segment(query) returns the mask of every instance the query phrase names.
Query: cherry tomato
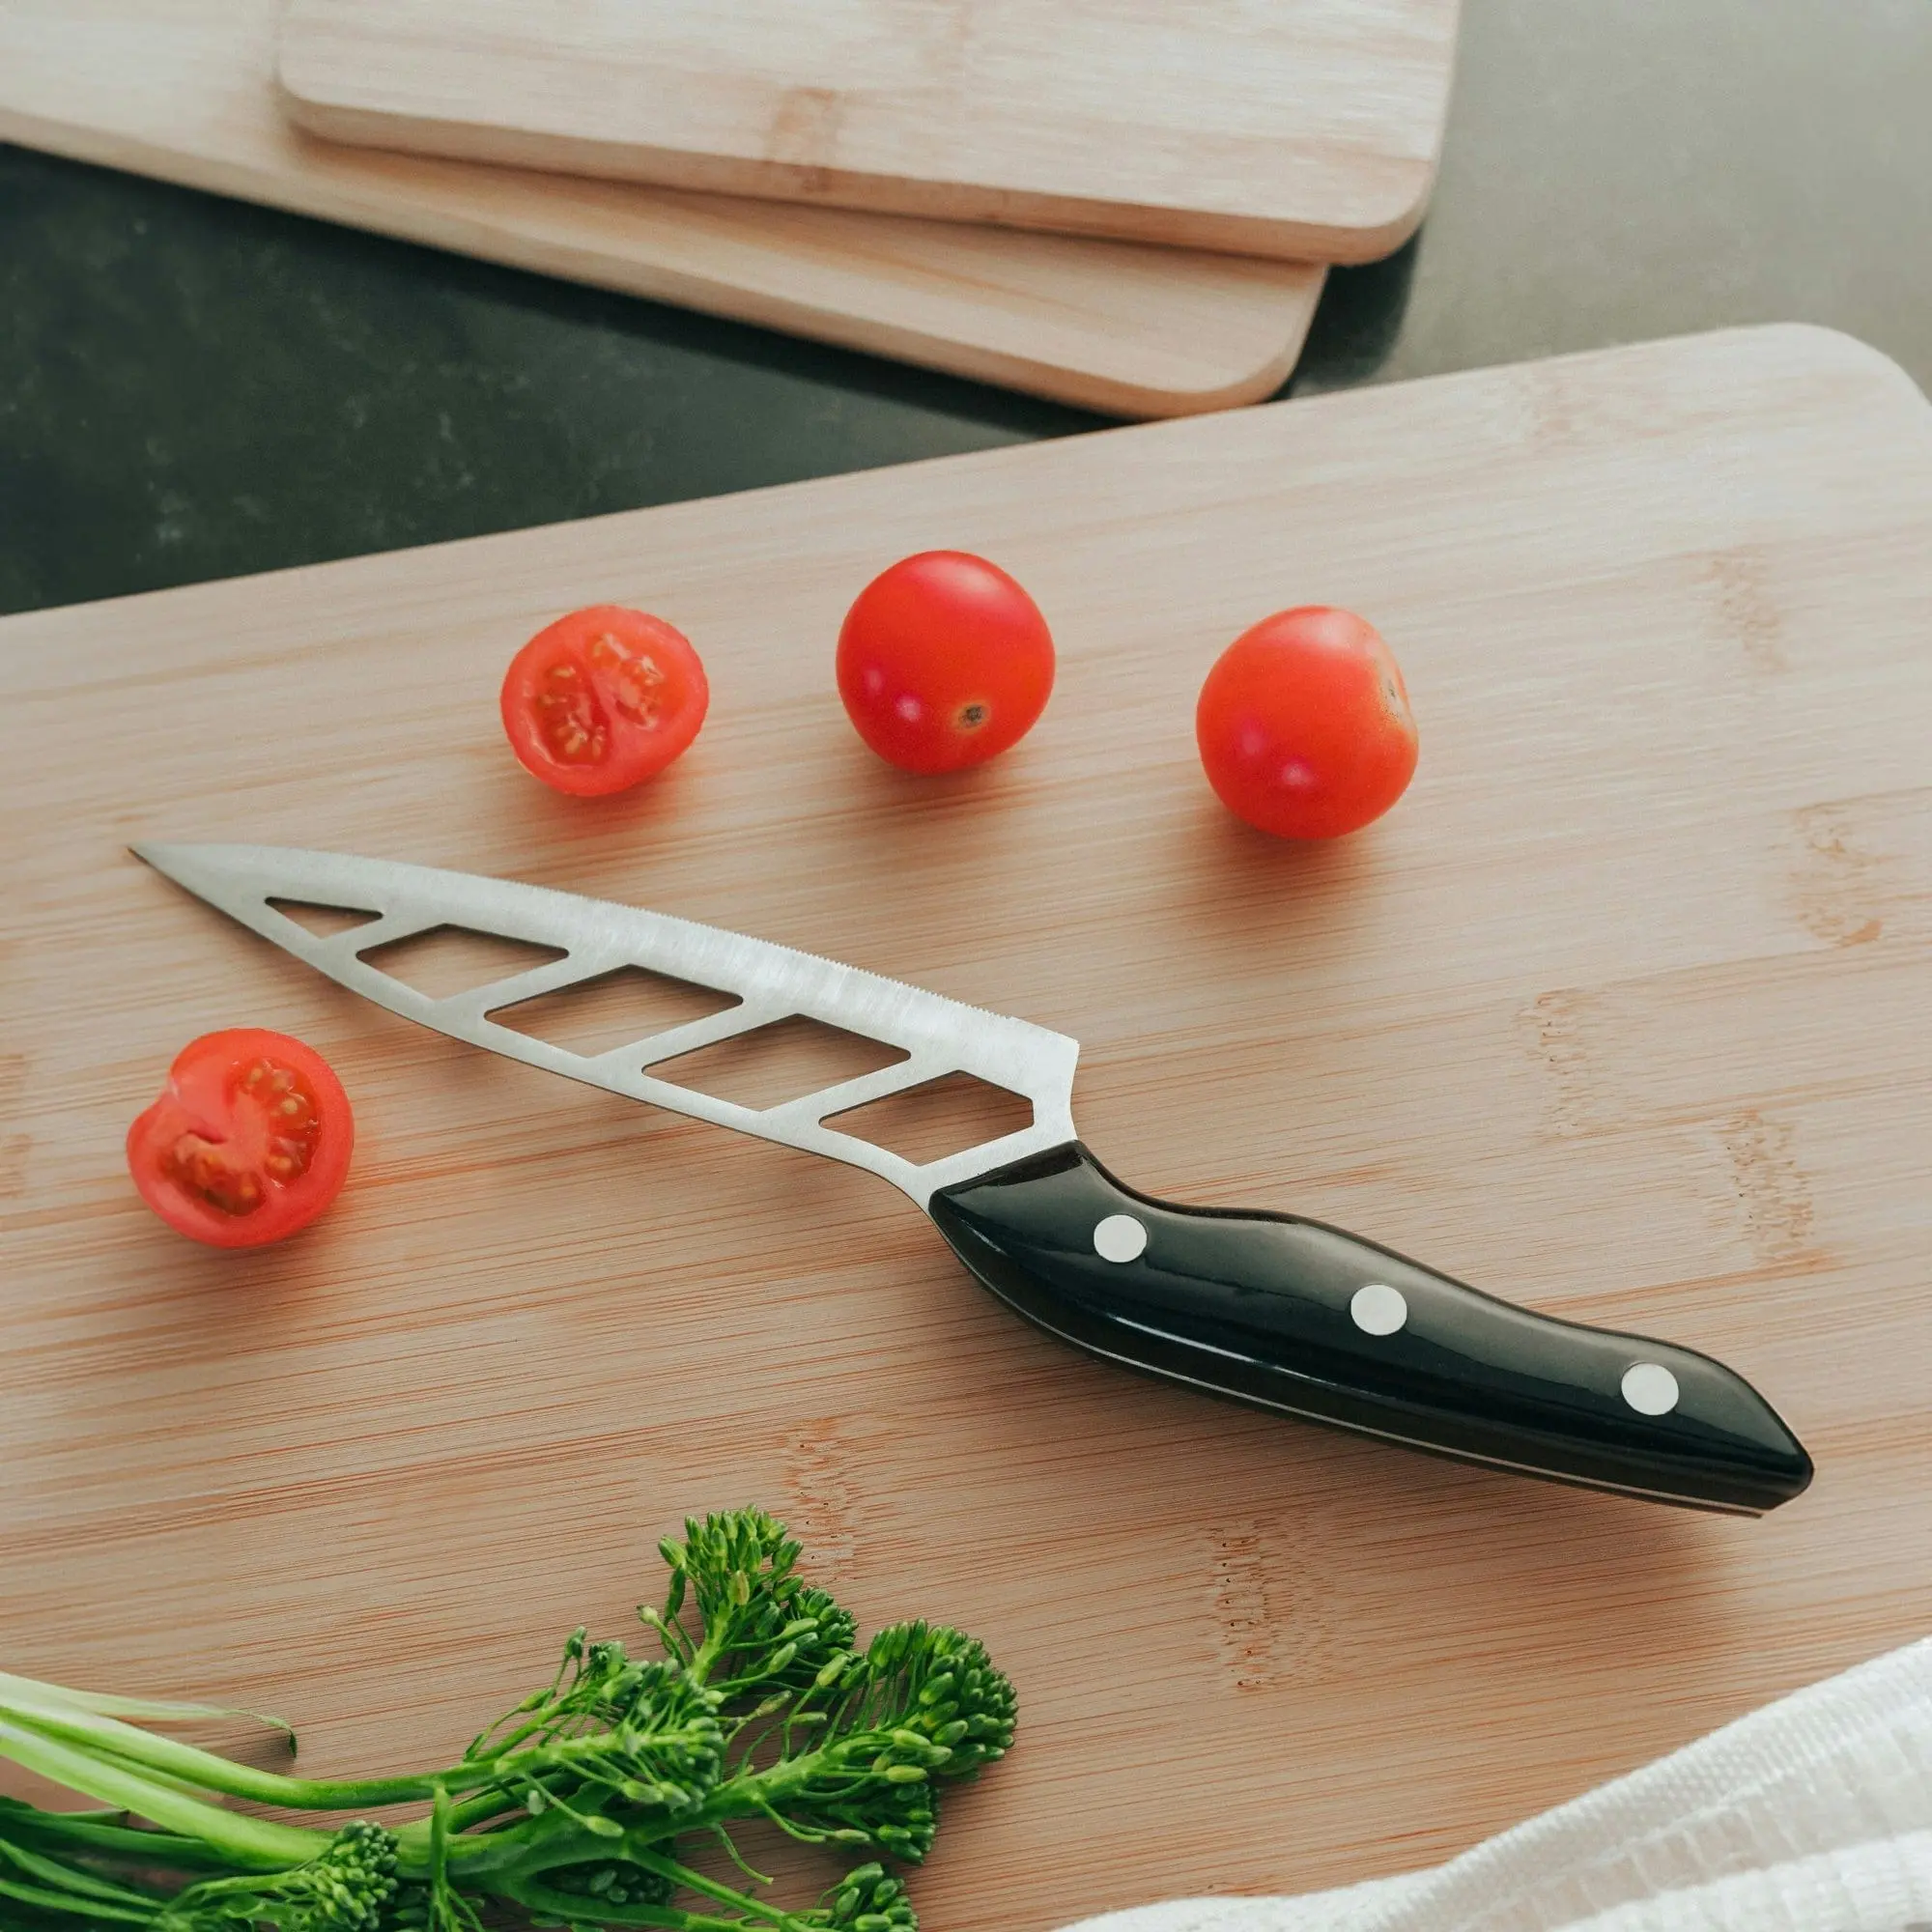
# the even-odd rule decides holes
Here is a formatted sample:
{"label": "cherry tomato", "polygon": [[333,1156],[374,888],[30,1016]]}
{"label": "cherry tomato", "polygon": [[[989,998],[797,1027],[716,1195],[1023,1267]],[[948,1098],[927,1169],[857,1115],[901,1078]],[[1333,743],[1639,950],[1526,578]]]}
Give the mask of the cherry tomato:
{"label": "cherry tomato", "polygon": [[538,632],[512,659],[499,695],[502,719],[512,749],[527,771],[559,791],[578,796],[602,796],[628,788],[663,770],[690,746],[703,721],[708,705],[708,685],[699,657],[684,636],[656,616],[615,606],[596,606],[574,611]]}
{"label": "cherry tomato", "polygon": [[217,1248],[254,1247],[276,1241],[309,1224],[337,1198],[347,1175],[355,1137],[350,1103],[335,1074],[317,1052],[297,1039],[270,1031],[241,1028],[207,1035],[189,1043],[174,1061],[160,1097],[132,1122],[126,1147],[129,1168],[142,1198],[171,1228]]}
{"label": "cherry tomato", "polygon": [[1051,635],[1037,607],[1014,579],[982,558],[960,552],[937,551],[912,555],[891,566],[864,589],[844,619],[837,650],[837,676],[842,701],[861,737],[878,755],[906,770],[933,774],[980,763],[1014,744],[1037,722],[1052,689],[1055,662]]}
{"label": "cherry tomato", "polygon": [[1384,640],[1363,618],[1337,608],[1304,607],[1270,615],[1238,637],[1212,667],[1201,690],[1196,716],[1197,742],[1208,778],[1224,804],[1246,822],[1276,836],[1305,839],[1333,838],[1359,829],[1387,810],[1406,789],[1417,762],[1417,734],[1401,671]]}

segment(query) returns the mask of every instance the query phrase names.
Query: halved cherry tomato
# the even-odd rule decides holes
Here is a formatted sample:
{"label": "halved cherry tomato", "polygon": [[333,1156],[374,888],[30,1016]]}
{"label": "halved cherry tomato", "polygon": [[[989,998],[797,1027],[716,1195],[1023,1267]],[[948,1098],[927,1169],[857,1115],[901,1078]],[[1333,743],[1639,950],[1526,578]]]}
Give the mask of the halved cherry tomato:
{"label": "halved cherry tomato", "polygon": [[844,619],[838,645],[837,674],[841,699],[862,739],[879,755],[906,770],[931,774],[978,764],[1014,744],[1037,722],[1052,689],[1055,666],[1052,639],[1043,616],[1025,590],[998,566],[966,553],[939,551],[912,555],[890,567],[864,589]]}
{"label": "halved cherry tomato", "polygon": [[144,1200],[171,1228],[217,1248],[254,1247],[276,1241],[309,1224],[335,1200],[346,1179],[355,1138],[351,1105],[335,1074],[317,1052],[295,1038],[261,1029],[233,1029],[197,1037],[177,1056],[160,1097],[134,1121],[126,1144],[129,1170]]}
{"label": "halved cherry tomato", "polygon": [[574,611],[538,632],[512,659],[499,695],[503,724],[515,754],[527,770],[556,790],[579,796],[606,795],[628,788],[663,770],[690,746],[705,717],[710,692],[701,662],[687,638],[656,616],[615,606],[596,606]]}
{"label": "halved cherry tomato", "polygon": [[1277,836],[1305,839],[1328,838],[1354,831],[1388,810],[1408,784],[1417,761],[1417,733],[1401,671],[1385,641],[1363,618],[1337,608],[1304,607],[1276,613],[1240,635],[1210,669],[1200,694],[1196,721],[1197,741],[1209,782],[1228,808],[1252,825]]}

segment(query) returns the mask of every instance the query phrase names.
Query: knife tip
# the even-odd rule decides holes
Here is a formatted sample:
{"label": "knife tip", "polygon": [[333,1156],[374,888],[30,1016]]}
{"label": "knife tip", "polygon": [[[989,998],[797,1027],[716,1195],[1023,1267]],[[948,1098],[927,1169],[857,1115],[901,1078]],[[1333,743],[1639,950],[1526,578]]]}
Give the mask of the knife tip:
{"label": "knife tip", "polygon": [[180,881],[184,863],[195,848],[171,841],[140,840],[129,843],[127,849],[136,858],[165,876]]}

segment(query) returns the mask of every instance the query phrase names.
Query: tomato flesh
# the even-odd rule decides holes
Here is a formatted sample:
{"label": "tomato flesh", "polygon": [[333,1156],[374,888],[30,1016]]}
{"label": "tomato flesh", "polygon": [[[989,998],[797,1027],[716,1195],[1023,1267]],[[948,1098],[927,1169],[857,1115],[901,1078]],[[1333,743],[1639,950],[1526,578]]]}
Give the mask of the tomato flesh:
{"label": "tomato flesh", "polygon": [[1327,607],[1304,607],[1276,613],[1237,637],[1212,668],[1201,690],[1196,716],[1197,743],[1209,782],[1230,810],[1264,832],[1295,839],[1321,839],[1346,835],[1382,815],[1406,790],[1416,766],[1418,740],[1402,672],[1386,643],[1370,624],[1351,612]]}
{"label": "tomato flesh", "polygon": [[127,1141],[128,1167],[143,1200],[170,1226],[197,1240],[219,1247],[251,1247],[276,1241],[309,1224],[337,1198],[347,1175],[354,1140],[353,1115],[342,1086],[321,1056],[298,1040],[261,1029],[235,1029],[196,1038],[174,1060],[163,1094],[134,1121]]}
{"label": "tomato flesh", "polygon": [[1055,652],[1045,619],[1024,588],[998,566],[967,553],[922,553],[895,563],[867,585],[847,612],[837,648],[837,674],[841,699],[862,739],[880,756],[906,770],[932,774],[978,764],[1010,747],[1037,723],[1052,690]]}
{"label": "tomato flesh", "polygon": [[513,752],[528,771],[557,790],[582,797],[623,791],[661,771],[685,751],[697,733],[708,707],[708,684],[698,655],[685,637],[660,618],[612,605],[575,611],[538,633],[512,660],[500,692],[501,716]]}

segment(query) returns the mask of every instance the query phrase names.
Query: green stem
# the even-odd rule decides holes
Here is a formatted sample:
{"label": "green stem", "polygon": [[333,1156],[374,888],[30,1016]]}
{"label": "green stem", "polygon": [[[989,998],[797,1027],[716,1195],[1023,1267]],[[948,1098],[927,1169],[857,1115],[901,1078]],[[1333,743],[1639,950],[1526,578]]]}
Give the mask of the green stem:
{"label": "green stem", "polygon": [[724,1633],[721,1631],[717,1633],[708,1633],[703,1642],[695,1652],[685,1667],[689,1675],[700,1686],[707,1685],[710,1672],[721,1657],[726,1654],[731,1646]]}
{"label": "green stem", "polygon": [[[458,1835],[465,1823],[462,1808],[451,1805],[445,1857],[452,1880],[472,1884],[549,1865],[611,1855],[616,1841],[590,1837],[565,1810],[550,1810],[487,1833]],[[696,1807],[627,1829],[621,1844],[640,1850],[690,1833],[702,1832],[749,1818],[765,1818],[825,1771],[823,1750],[815,1750],[772,1766],[764,1772],[729,1779]],[[397,1831],[399,1869],[415,1876],[429,1867],[432,1821],[418,1820]],[[573,1847],[569,1858],[550,1856],[552,1844],[561,1839]],[[488,1816],[496,1816],[503,1807],[493,1797]]]}
{"label": "green stem", "polygon": [[433,1869],[439,1855],[436,1839],[441,1835],[440,1861],[453,1884],[493,1884],[498,1874],[518,1868],[537,1849],[554,1839],[566,1838],[580,1848],[571,1859],[553,1859],[544,1862],[570,1862],[608,1854],[613,1841],[591,1837],[571,1815],[558,1809],[522,1818],[495,1832],[458,1835],[459,1808],[451,1804],[440,1835],[433,1819],[417,1820],[397,1832],[398,1872],[407,1877],[424,1877]]}
{"label": "green stem", "polygon": [[[519,1800],[500,1790],[494,1790],[461,1803],[452,1802],[449,1816],[449,1829],[452,1834],[466,1832],[477,1825],[487,1823],[510,1812],[516,1812],[519,1823],[526,1815]],[[403,1834],[419,1830],[427,1836],[427,1820],[418,1825],[401,1827]]]}
{"label": "green stem", "polygon": [[744,1894],[675,1861],[658,1854],[646,1852],[632,1860],[645,1869],[654,1871],[685,1889],[738,1909],[754,1920],[780,1928],[784,1932],[807,1932],[793,1915]]}
{"label": "green stem", "polygon": [[0,1720],[0,1754],[64,1787],[151,1820],[169,1831],[201,1839],[226,1853],[233,1863],[270,1872],[311,1861],[327,1847],[328,1834],[276,1824],[221,1809],[142,1776],[136,1769],[99,1758],[47,1736]]}
{"label": "green stem", "polygon": [[434,1796],[433,1809],[431,1814],[428,1852],[430,1883],[437,1893],[442,1892],[447,1888],[447,1860],[450,1805],[447,1792],[439,1784]]}
{"label": "green stem", "polygon": [[696,1832],[755,1816],[764,1817],[826,1772],[826,1751],[817,1749],[774,1764],[764,1771],[731,1778],[718,1787],[700,1805],[677,1818],[674,1828],[679,1833]]}
{"label": "green stem", "polygon": [[483,1734],[471,1747],[469,1755],[476,1758],[499,1759],[514,1752],[530,1737],[545,1731],[547,1725],[555,1715],[550,1711],[500,1736],[494,1732]]}
{"label": "green stem", "polygon": [[[621,1906],[553,1889],[535,1879],[503,1888],[503,1895],[532,1913],[569,1924],[593,1922],[602,1927],[669,1928],[671,1932],[745,1932],[741,1921],[690,1913],[672,1906],[640,1903]],[[594,1922],[583,1918],[586,1908],[594,1912]]]}
{"label": "green stem", "polygon": [[225,1868],[229,1862],[221,1854],[200,1839],[138,1829],[120,1823],[102,1823],[102,1815],[119,1820],[124,1813],[79,1814],[0,1809],[0,1836],[79,1845],[134,1859],[158,1869],[194,1868]]}
{"label": "green stem", "polygon": [[290,1808],[347,1810],[431,1799],[439,1781],[435,1776],[418,1776],[380,1780],[330,1782],[292,1778],[240,1764],[202,1749],[110,1719],[28,1707],[0,1712],[0,1736],[7,1734],[11,1723],[70,1746],[106,1762],[119,1761],[192,1784],[199,1789]]}
{"label": "green stem", "polygon": [[140,1925],[151,1925],[158,1915],[158,1907],[146,1910],[125,1908],[70,1892],[43,1891],[38,1888],[0,1878],[0,1899],[8,1898],[52,1912]]}
{"label": "green stem", "polygon": [[63,1863],[17,1842],[0,1839],[0,1863],[12,1864],[26,1879],[56,1887],[67,1892],[124,1906],[154,1909],[161,1902],[158,1895],[147,1890],[139,1890],[76,1865]]}
{"label": "green stem", "polygon": [[606,1925],[673,1926],[700,1932],[700,1928],[726,1928],[726,1932],[745,1932],[746,1922],[777,1928],[777,1932],[810,1932],[794,1916],[742,1893],[649,1848],[656,1840],[640,1841],[628,1833],[623,1840],[601,1844],[597,1855],[650,1871],[683,1889],[732,1908],[744,1917],[728,1920],[688,1913],[668,1905],[613,1906],[605,1901],[557,1890],[544,1883],[545,1872],[582,1861],[582,1847],[554,1848],[548,1858],[528,1857],[521,1867],[503,1876],[492,1889],[532,1910],[556,1914],[571,1922]]}
{"label": "green stem", "polygon": [[0,1702],[22,1706],[52,1706],[87,1712],[110,1718],[167,1722],[203,1722],[245,1718],[285,1737],[292,1754],[297,1745],[294,1730],[282,1720],[239,1707],[222,1707],[170,1700],[142,1699],[74,1690],[0,1671]]}
{"label": "green stem", "polygon": [[638,1612],[640,1621],[657,1634],[668,1655],[689,1669],[695,1656],[695,1648],[678,1616],[669,1616],[654,1608],[639,1605]]}

